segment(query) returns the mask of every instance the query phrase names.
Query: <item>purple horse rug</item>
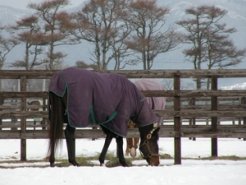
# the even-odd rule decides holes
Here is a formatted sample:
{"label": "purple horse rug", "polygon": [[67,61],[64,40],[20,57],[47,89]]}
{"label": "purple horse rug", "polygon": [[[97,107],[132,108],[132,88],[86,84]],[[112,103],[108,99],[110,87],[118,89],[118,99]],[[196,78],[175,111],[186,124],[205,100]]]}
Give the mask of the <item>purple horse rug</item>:
{"label": "purple horse rug", "polygon": [[[153,79],[141,79],[134,82],[134,83],[136,86],[140,91],[151,90],[164,90],[164,87],[157,81]],[[166,102],[166,98],[164,97],[148,97],[146,98],[149,105],[153,110],[164,110],[165,108]]]}
{"label": "purple horse rug", "polygon": [[86,127],[92,124],[98,124],[110,130],[120,136],[125,137],[127,133],[127,124],[129,119],[133,120],[139,128],[140,127],[158,122],[158,118],[152,111],[142,93],[137,89],[135,85],[126,78],[120,75],[90,71],[72,67],[58,72],[51,78],[49,91],[62,98],[67,92],[67,108],[66,113],[68,117],[68,123],[73,127]]}
{"label": "purple horse rug", "polygon": [[[149,90],[164,90],[164,88],[157,80],[153,79],[141,79],[134,82],[134,83],[138,90],[142,91]],[[165,108],[166,102],[166,98],[164,97],[146,97],[146,100],[148,104],[152,110],[164,110]],[[159,119],[159,123],[161,123],[163,118],[160,117]]]}

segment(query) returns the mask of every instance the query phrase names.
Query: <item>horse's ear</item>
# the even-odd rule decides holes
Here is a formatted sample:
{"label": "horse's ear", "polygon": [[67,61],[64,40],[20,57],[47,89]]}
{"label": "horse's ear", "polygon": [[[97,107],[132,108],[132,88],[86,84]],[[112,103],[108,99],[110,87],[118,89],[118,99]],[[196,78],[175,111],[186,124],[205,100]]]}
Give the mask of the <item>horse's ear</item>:
{"label": "horse's ear", "polygon": [[159,132],[160,128],[160,124],[158,123],[154,123],[153,126],[154,132],[157,134]]}
{"label": "horse's ear", "polygon": [[160,126],[158,126],[155,130],[155,132],[159,132],[160,128]]}

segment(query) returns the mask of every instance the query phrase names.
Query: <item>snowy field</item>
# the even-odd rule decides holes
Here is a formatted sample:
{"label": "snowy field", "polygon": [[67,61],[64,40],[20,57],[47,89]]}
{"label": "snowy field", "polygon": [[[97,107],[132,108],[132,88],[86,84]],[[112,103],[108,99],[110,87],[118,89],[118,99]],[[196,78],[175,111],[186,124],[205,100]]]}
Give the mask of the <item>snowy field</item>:
{"label": "snowy field", "polygon": [[[197,159],[210,156],[210,139],[198,139],[195,142],[188,139],[182,139],[182,157],[187,158],[182,160],[182,165],[174,165],[173,159],[169,159],[161,160],[161,165],[158,167],[151,167],[143,160],[134,161],[132,167],[115,167],[111,168],[97,166],[100,164],[95,160],[95,166],[91,167],[86,166],[78,167],[68,166],[70,167],[48,167],[48,163],[43,160],[46,156],[47,152],[47,140],[27,140],[27,154],[28,160],[38,160],[38,162],[32,163],[20,163],[12,162],[19,159],[19,140],[0,140],[0,185],[76,185],[80,184],[87,185],[165,185],[231,185],[246,185],[246,160],[199,160]],[[235,139],[219,139],[218,146],[219,156],[231,156],[246,157],[246,141]],[[103,144],[103,139],[99,139],[94,141],[85,139],[81,139],[76,142],[77,148],[77,155],[90,156],[94,156],[100,152]],[[161,154],[168,154],[173,156],[173,139],[169,138],[161,138],[159,142]],[[65,144],[64,144],[57,153],[57,158],[67,158]],[[112,143],[108,151],[114,153],[116,144]]]}

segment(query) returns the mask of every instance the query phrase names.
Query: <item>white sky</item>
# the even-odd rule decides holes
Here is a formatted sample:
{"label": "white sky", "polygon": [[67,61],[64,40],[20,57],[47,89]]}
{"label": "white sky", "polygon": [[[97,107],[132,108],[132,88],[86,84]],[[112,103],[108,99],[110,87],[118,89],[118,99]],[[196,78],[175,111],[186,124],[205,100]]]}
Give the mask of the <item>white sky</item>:
{"label": "white sky", "polygon": [[[10,6],[11,7],[23,9],[26,9],[28,4],[31,3],[39,3],[45,1],[43,0],[0,0],[0,5]],[[79,5],[85,1],[86,0],[69,0],[70,4],[71,7]]]}

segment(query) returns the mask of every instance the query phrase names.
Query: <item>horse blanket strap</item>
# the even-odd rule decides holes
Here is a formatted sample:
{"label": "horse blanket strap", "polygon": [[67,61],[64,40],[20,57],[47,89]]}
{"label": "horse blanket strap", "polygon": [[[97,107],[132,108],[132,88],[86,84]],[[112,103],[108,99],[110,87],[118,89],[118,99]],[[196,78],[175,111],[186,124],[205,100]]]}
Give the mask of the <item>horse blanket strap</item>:
{"label": "horse blanket strap", "polygon": [[111,121],[116,117],[117,113],[118,112],[113,112],[106,121],[100,122],[97,121],[94,111],[92,105],[90,108],[90,123],[92,124],[96,124],[104,126],[102,125],[105,124]]}
{"label": "horse blanket strap", "polygon": [[[149,106],[142,93],[137,89],[135,85],[126,78],[124,76],[110,73],[102,73],[71,67],[58,72],[52,77],[50,82],[49,91],[60,97],[64,97],[67,93],[67,109],[68,123],[73,127],[88,127],[92,122],[100,124],[120,136],[125,137],[127,133],[127,123],[130,118],[135,121],[138,127],[148,125],[159,120],[158,118],[154,113]],[[90,110],[93,106],[93,112]]]}

